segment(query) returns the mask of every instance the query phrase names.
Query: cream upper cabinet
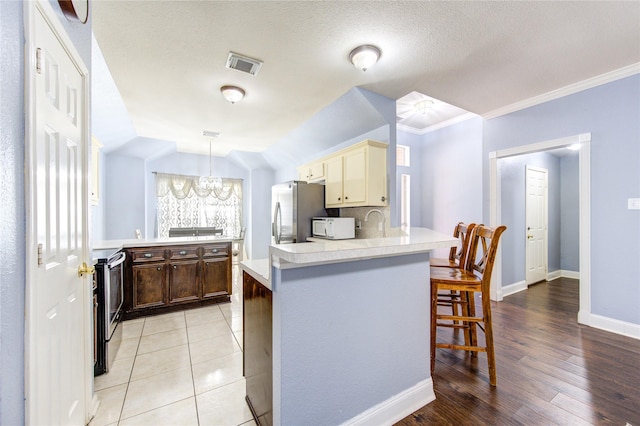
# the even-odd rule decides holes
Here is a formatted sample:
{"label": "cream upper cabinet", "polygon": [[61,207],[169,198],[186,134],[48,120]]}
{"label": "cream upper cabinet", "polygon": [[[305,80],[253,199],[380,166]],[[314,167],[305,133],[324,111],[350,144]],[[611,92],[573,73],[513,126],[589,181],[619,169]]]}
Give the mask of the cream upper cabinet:
{"label": "cream upper cabinet", "polygon": [[388,205],[387,186],[387,144],[370,140],[366,140],[339,152],[325,160],[325,204],[327,208],[369,206],[384,206]]}
{"label": "cream upper cabinet", "polygon": [[320,182],[325,180],[325,174],[326,166],[324,161],[317,161],[317,162],[306,164],[297,168],[299,175],[299,179],[304,181],[311,182]]}
{"label": "cream upper cabinet", "polygon": [[335,157],[331,158],[326,161],[325,196],[325,203],[326,207],[339,205],[343,204],[343,157],[340,155]]}

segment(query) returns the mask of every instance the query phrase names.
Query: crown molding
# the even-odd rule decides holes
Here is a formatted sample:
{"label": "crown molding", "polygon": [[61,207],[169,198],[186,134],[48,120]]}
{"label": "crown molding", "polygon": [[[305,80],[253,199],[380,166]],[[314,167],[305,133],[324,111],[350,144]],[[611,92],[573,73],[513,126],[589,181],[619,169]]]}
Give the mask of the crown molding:
{"label": "crown molding", "polygon": [[491,119],[537,105],[601,85],[640,73],[640,63],[636,63],[628,66],[587,79],[561,88],[499,108],[481,115],[483,119]]}
{"label": "crown molding", "polygon": [[477,114],[469,112],[466,113],[441,122],[435,124],[421,129],[417,129],[406,125],[401,124],[397,124],[397,129],[410,133],[418,135],[423,135],[430,132],[453,125],[467,120],[478,116]]}

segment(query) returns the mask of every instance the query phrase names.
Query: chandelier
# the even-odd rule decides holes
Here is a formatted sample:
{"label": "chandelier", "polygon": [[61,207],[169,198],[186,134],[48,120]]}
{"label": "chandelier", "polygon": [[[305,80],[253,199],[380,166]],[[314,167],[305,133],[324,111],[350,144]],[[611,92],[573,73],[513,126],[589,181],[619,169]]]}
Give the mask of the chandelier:
{"label": "chandelier", "polygon": [[201,188],[209,190],[218,190],[222,189],[222,179],[219,177],[214,177],[212,174],[212,142],[210,139],[209,144],[209,176],[201,176],[198,183]]}

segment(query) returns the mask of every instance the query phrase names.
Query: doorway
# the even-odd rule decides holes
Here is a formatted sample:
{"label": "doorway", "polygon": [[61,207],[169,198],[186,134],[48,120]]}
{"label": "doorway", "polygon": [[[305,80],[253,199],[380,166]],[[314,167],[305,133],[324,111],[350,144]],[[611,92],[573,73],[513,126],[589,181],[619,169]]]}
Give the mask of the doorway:
{"label": "doorway", "polygon": [[[493,152],[489,153],[490,201],[490,226],[496,226],[502,222],[501,184],[498,171],[498,159],[567,147],[576,144],[580,144],[579,157],[579,239],[579,262],[580,296],[578,318],[578,323],[589,324],[591,308],[590,299],[590,262],[591,258],[590,247],[590,148],[591,133],[577,135]],[[502,283],[502,251],[500,248],[495,265],[495,270],[491,285],[491,299],[498,301],[503,299]]]}
{"label": "doorway", "polygon": [[527,286],[546,279],[548,270],[548,209],[549,205],[548,198],[548,169],[527,165],[525,172],[525,219],[526,229],[525,252],[525,281]]}

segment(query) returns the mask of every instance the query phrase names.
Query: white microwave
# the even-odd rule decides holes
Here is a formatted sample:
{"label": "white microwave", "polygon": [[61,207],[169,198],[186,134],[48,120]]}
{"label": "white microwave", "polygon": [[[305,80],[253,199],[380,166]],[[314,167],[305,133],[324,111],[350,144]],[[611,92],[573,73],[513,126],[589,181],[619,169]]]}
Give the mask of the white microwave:
{"label": "white microwave", "polygon": [[313,237],[316,237],[330,239],[348,239],[355,238],[355,222],[354,218],[342,217],[314,217],[312,220],[312,231]]}

